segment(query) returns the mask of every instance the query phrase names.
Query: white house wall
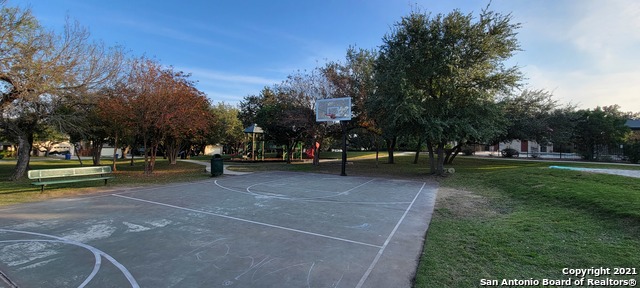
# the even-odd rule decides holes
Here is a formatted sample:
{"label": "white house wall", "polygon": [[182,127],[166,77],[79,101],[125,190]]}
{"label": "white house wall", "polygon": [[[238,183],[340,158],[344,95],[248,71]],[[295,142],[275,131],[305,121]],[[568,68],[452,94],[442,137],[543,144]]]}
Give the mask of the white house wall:
{"label": "white house wall", "polygon": [[[101,151],[101,157],[113,157],[114,155],[114,148],[112,147],[103,147]],[[119,149],[115,149],[115,150],[118,155],[122,155],[122,149],[118,148]]]}
{"label": "white house wall", "polygon": [[208,145],[205,147],[204,154],[206,155],[223,154],[223,146],[221,145]]}
{"label": "white house wall", "polygon": [[[501,151],[504,149],[511,148],[516,150],[520,152],[521,153],[540,153],[541,151],[541,145],[540,145],[535,141],[528,141],[528,147],[525,152],[521,149],[522,147],[522,141],[520,140],[513,140],[513,141],[505,143],[500,143],[499,146],[499,150]],[[553,145],[551,144],[546,146],[547,148],[546,152],[552,152],[553,150]]]}

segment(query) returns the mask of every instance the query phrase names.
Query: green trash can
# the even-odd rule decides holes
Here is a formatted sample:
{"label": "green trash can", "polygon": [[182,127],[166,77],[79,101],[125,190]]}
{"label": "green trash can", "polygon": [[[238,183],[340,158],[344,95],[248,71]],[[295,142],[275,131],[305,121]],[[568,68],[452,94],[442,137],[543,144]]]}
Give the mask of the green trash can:
{"label": "green trash can", "polygon": [[219,154],[214,154],[212,158],[211,159],[211,173],[212,177],[223,175],[223,160],[221,155]]}

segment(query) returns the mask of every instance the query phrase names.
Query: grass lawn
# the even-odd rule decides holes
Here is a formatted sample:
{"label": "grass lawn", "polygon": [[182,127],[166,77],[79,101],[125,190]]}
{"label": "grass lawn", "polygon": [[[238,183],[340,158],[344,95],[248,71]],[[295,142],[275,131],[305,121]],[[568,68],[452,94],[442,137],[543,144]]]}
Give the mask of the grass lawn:
{"label": "grass lawn", "polygon": [[[106,190],[102,181],[92,181],[52,185],[46,187],[44,193],[40,193],[40,186],[31,185],[32,180],[26,177],[19,181],[8,181],[15,168],[15,159],[2,159],[0,163],[0,206],[67,196],[95,193]],[[201,180],[210,177],[210,173],[205,173],[204,166],[185,162],[179,162],[175,165],[169,165],[167,160],[157,159],[154,176],[143,176],[144,166],[143,159],[135,159],[134,166],[130,166],[130,160],[124,160],[118,161],[117,170],[113,173],[115,178],[108,181],[107,188],[122,186],[140,186],[185,181]],[[32,157],[30,164],[31,169],[42,169],[76,167],[80,166],[78,160],[62,160],[54,158]],[[112,161],[103,159],[101,165],[111,166]],[[91,165],[91,160],[84,160],[84,166]]]}
{"label": "grass lawn", "polygon": [[[440,185],[436,206],[415,281],[415,287],[479,287],[482,279],[564,279],[577,277],[562,274],[562,268],[621,267],[633,267],[640,274],[640,179],[567,170],[549,169],[550,165],[627,169],[640,169],[640,166],[623,166],[566,162],[515,161],[458,157],[453,166],[457,172],[447,177],[427,177],[426,157],[422,156],[419,165],[412,164],[413,156],[396,156],[396,164],[386,164],[383,152],[377,164],[373,153],[351,153],[346,173],[351,176],[367,176],[410,179],[424,181],[438,181]],[[0,160],[0,205],[10,204],[56,197],[105,191],[101,183],[85,182],[48,187],[43,194],[26,180],[17,182],[6,181],[13,170],[16,161]],[[205,179],[209,177],[200,165],[180,162],[176,165],[169,165],[165,160],[158,160],[156,176],[142,177],[142,163],[138,162],[132,168],[125,160],[120,164],[115,178],[108,186],[135,186]],[[230,169],[240,171],[259,171],[280,170],[340,174],[340,160],[313,166],[308,163],[230,163]],[[78,166],[77,161],[44,161],[34,158],[31,164],[33,169]],[[324,153],[323,158],[339,158],[341,153]]]}
{"label": "grass lawn", "polygon": [[[640,269],[640,179],[619,176],[550,169],[548,162],[532,162],[466,159],[462,158],[455,163],[456,174],[441,180],[436,206],[416,278],[415,287],[479,287],[481,279],[564,279],[577,277],[562,274],[562,268],[621,267],[632,267]],[[604,167],[596,164],[559,163],[560,165]],[[639,169],[635,167],[605,166],[620,169]]]}

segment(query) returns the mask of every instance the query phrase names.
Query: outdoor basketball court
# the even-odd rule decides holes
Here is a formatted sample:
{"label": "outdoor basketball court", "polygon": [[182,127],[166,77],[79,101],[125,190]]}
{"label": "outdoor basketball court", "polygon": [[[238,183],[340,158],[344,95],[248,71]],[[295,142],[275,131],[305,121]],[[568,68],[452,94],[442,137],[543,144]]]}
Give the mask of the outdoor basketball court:
{"label": "outdoor basketball court", "polygon": [[[410,287],[435,201],[436,191],[435,184],[412,181],[285,172],[268,172],[237,176],[226,176],[199,182],[152,187],[120,189],[90,197],[70,198],[21,205],[0,209],[0,272],[20,287]],[[0,287],[12,287],[1,280]]]}

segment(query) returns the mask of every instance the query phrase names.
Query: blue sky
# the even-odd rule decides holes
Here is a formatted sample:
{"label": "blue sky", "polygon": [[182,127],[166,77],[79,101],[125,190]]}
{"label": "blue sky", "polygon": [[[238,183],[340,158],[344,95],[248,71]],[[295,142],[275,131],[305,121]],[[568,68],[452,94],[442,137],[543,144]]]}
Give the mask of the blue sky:
{"label": "blue sky", "polygon": [[[248,95],[258,94],[263,87],[278,83],[297,70],[313,69],[328,61],[342,61],[349,45],[372,50],[382,44],[381,39],[401,17],[407,15],[416,7],[423,11],[445,14],[457,8],[463,12],[476,14],[489,2],[476,0],[460,1],[398,0],[250,1],[246,0],[220,1],[101,0],[9,0],[9,5],[29,7],[44,26],[53,29],[61,29],[67,15],[89,29],[93,37],[111,45],[123,45],[133,56],[146,55],[156,58],[162,63],[192,74],[198,85],[213,101],[236,104]],[[512,14],[513,21],[523,23],[518,35],[522,50],[509,63],[520,66],[526,77],[526,88],[550,90],[561,103],[571,103],[583,108],[617,104],[625,111],[640,111],[640,1],[630,0],[492,0],[491,10]]]}

